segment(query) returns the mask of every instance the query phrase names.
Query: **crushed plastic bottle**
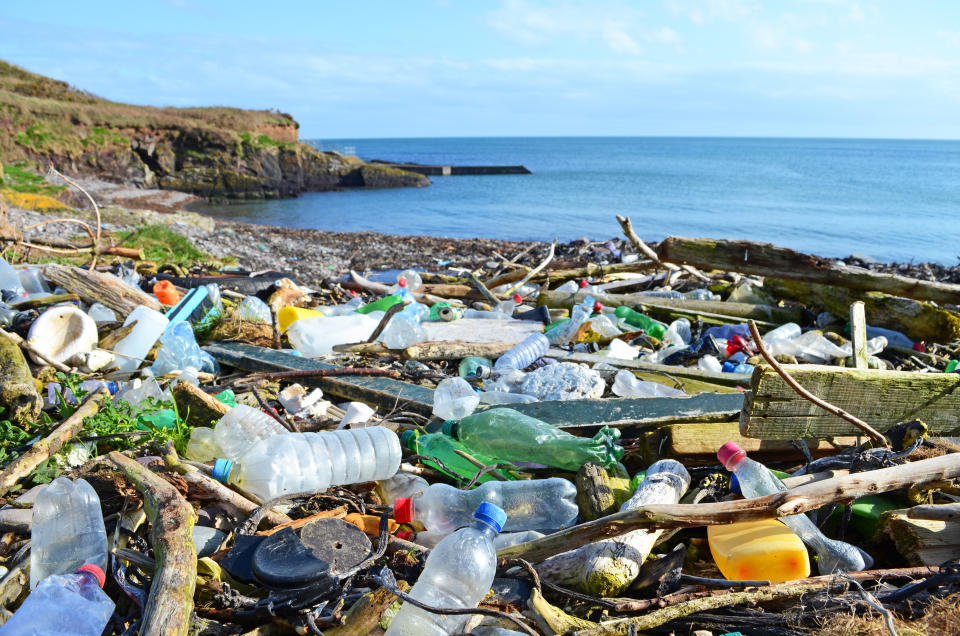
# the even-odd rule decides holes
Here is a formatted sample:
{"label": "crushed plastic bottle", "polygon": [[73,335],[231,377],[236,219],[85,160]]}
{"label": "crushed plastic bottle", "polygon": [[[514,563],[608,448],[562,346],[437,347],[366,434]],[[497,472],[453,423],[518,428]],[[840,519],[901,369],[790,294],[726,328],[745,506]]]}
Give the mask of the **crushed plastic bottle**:
{"label": "crushed plastic bottle", "polygon": [[115,605],[102,589],[106,578],[102,568],[93,564],[85,564],[72,574],[54,575],[45,578],[24,601],[11,618],[0,627],[3,636],[28,636],[47,635],[74,636],[101,636],[114,611]]}
{"label": "crushed plastic bottle", "polygon": [[[287,429],[272,417],[257,409],[243,404],[239,404],[228,411],[215,425],[213,431],[213,436],[217,444],[224,453],[218,456],[234,460],[239,458],[258,442],[275,435],[288,433]],[[204,429],[195,427],[194,432]]]}
{"label": "crushed plastic bottle", "polygon": [[430,532],[448,533],[469,524],[473,511],[483,502],[494,503],[507,513],[508,521],[503,528],[509,531],[538,530],[555,530],[565,528],[575,524],[579,511],[575,501],[577,490],[573,483],[563,478],[551,478],[507,482],[491,481],[471,491],[464,491],[445,484],[436,483],[431,485],[415,496],[397,499],[395,505],[395,520],[399,523],[418,521]]}
{"label": "crushed plastic bottle", "polygon": [[559,292],[573,294],[577,293],[580,289],[578,282],[573,280],[569,280],[557,287],[554,291]]}
{"label": "crushed plastic bottle", "polygon": [[601,398],[606,386],[601,374],[582,364],[567,362],[562,362],[537,369],[525,375],[520,387],[523,394],[531,395],[543,401]]}
{"label": "crushed plastic bottle", "polygon": [[538,463],[556,468],[577,471],[585,462],[594,461],[605,467],[613,466],[623,455],[624,451],[616,442],[620,436],[620,430],[604,427],[592,438],[577,437],[542,421],[509,408],[494,408],[465,417],[458,422],[448,421],[443,424],[443,432],[466,445],[471,454],[474,450],[482,454],[503,459]]}
{"label": "crushed plastic bottle", "polygon": [[272,314],[269,306],[259,298],[255,296],[247,296],[240,304],[238,308],[238,314],[242,320],[250,322],[272,324]]}
{"label": "crushed plastic bottle", "polygon": [[737,325],[723,325],[711,327],[705,330],[703,335],[712,337],[718,340],[728,341],[733,335],[739,335],[745,338],[751,338],[751,333],[749,327],[745,322]]}
{"label": "crushed plastic bottle", "polygon": [[287,335],[294,348],[305,356],[311,358],[332,353],[334,345],[366,341],[377,327],[383,315],[380,311],[368,314],[352,313],[347,315],[330,317],[324,316],[297,320],[287,329]]}
{"label": "crushed plastic bottle", "polygon": [[238,485],[266,501],[287,494],[321,492],[332,486],[382,480],[394,476],[400,467],[401,449],[396,433],[382,426],[311,433],[289,433],[268,437],[253,444],[236,462],[224,458],[216,459],[213,477],[225,483]]}
{"label": "crushed plastic bottle", "polygon": [[548,331],[546,336],[550,344],[566,344],[572,341],[576,336],[581,326],[589,320],[591,316],[595,302],[593,296],[588,296],[579,304],[574,306],[571,311],[571,317],[566,323]]}
{"label": "crushed plastic bottle", "polygon": [[123,327],[136,323],[131,332],[114,346],[113,351],[117,356],[116,371],[121,372],[132,372],[138,368],[147,354],[160,337],[168,323],[168,319],[163,315],[148,307],[142,305],[135,308],[128,316],[124,322]]}
{"label": "crushed plastic bottle", "polygon": [[[413,598],[436,607],[453,608],[477,607],[492,585],[497,566],[496,549],[493,542],[508,518],[504,511],[493,504],[485,502],[478,506],[470,526],[456,532],[443,540],[433,548],[416,583],[409,593]],[[405,602],[386,631],[387,636],[443,636],[459,632],[468,616],[433,614]]]}
{"label": "crushed plastic bottle", "polygon": [[73,481],[65,477],[58,477],[37,495],[32,512],[30,565],[30,585],[32,590],[49,575],[69,574],[84,564],[92,564],[105,569],[107,562],[107,540],[99,498],[93,488],[83,478]]}
{"label": "crushed plastic bottle", "polygon": [[641,380],[628,370],[620,370],[616,375],[611,389],[613,393],[620,397],[638,398],[651,397],[685,397],[686,393],[682,390],[666,386],[656,382]]}
{"label": "crushed plastic bottle", "polygon": [[182,321],[165,330],[160,339],[160,346],[157,352],[156,359],[151,369],[155,376],[161,376],[177,370],[184,371],[191,369],[195,372],[199,372],[204,365],[203,353],[196,341],[193,329],[189,322]]}
{"label": "crushed plastic bottle", "polygon": [[[455,451],[459,450],[466,452],[486,466],[496,464],[497,460],[467,447],[451,437],[442,433],[419,435],[416,431],[408,430],[401,435],[401,440],[404,446],[424,458],[423,463],[428,466],[454,479],[472,481],[480,469]],[[476,483],[483,483],[497,479],[493,476],[487,473],[480,476]],[[500,472],[509,480],[517,479],[505,471]]]}
{"label": "crushed plastic bottle", "polygon": [[[865,552],[851,544],[827,538],[808,517],[802,514],[796,514],[779,519],[794,531],[804,543],[815,551],[818,557],[818,567],[820,574],[830,574],[836,571],[859,571],[869,568],[873,563],[873,559]],[[786,486],[763,465],[748,458],[746,452],[733,442],[728,442],[719,449],[717,456],[722,465],[736,476],[745,497],[758,497],[788,490]]]}
{"label": "crushed plastic bottle", "polygon": [[429,317],[430,308],[420,303],[413,302],[409,304],[402,310],[391,318],[380,337],[380,341],[389,349],[404,349],[426,340],[426,334],[421,323]]}
{"label": "crushed plastic bottle", "polygon": [[653,298],[684,299],[688,300],[709,301],[720,301],[720,296],[712,293],[707,289],[696,289],[685,292],[670,290],[640,291],[638,295]]}
{"label": "crushed plastic bottle", "polygon": [[541,333],[532,333],[517,345],[498,358],[494,366],[494,371],[499,374],[503,374],[508,370],[521,370],[531,365],[534,361],[543,356],[548,352],[550,344],[546,336]]}
{"label": "crushed plastic bottle", "polygon": [[454,419],[460,419],[474,412],[479,404],[479,398],[473,388],[462,378],[456,377],[443,379],[434,391],[433,414],[445,420]]}

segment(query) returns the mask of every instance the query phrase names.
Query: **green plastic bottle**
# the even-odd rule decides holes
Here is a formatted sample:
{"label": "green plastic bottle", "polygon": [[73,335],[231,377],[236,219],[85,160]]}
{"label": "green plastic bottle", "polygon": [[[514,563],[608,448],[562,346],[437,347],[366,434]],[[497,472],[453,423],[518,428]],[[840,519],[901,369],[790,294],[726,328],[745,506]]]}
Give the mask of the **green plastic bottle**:
{"label": "green plastic bottle", "polygon": [[[454,479],[471,480],[480,469],[454,451],[459,450],[466,452],[486,465],[496,464],[498,460],[478,454],[452,438],[441,433],[419,435],[416,431],[408,430],[401,435],[401,443],[414,452],[425,457],[437,458],[447,470],[443,468],[437,463],[424,459],[424,464],[441,472]],[[488,473],[480,477],[476,484],[480,484],[497,479]],[[500,469],[499,473],[511,481],[517,479],[505,471]]]}
{"label": "green plastic bottle", "polygon": [[364,314],[368,314],[374,311],[386,311],[392,306],[398,303],[403,302],[403,298],[401,294],[394,294],[379,299],[373,302],[363,306],[355,310],[356,313]]}
{"label": "green plastic bottle", "polygon": [[443,432],[449,435],[466,445],[470,451],[508,460],[531,462],[565,470],[576,471],[586,462],[593,461],[609,469],[622,457],[625,451],[615,443],[620,436],[620,430],[607,427],[602,428],[593,438],[577,437],[545,422],[508,408],[494,408],[470,415],[457,422],[449,420],[443,424]]}
{"label": "green plastic bottle", "polygon": [[614,314],[619,318],[623,319],[630,325],[637,328],[642,329],[650,336],[661,340],[666,332],[668,326],[650,317],[627,306],[619,306],[614,310]]}
{"label": "green plastic bottle", "polygon": [[475,356],[468,356],[461,361],[458,370],[459,376],[465,378],[473,377],[484,378],[490,377],[494,364],[491,360],[483,357]]}

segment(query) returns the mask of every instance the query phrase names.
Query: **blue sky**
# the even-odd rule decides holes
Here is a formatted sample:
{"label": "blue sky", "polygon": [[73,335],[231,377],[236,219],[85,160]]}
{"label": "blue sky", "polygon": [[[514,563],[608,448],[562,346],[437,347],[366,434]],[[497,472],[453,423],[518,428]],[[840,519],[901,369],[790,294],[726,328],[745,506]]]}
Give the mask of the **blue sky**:
{"label": "blue sky", "polygon": [[173,106],[226,105],[251,108],[278,108],[297,117],[303,138],[580,135],[790,136],[960,138],[960,3],[953,1],[777,0],[497,1],[418,0],[263,2],[205,0],[46,1],[41,3],[5,2],[0,7],[0,58],[118,101]]}

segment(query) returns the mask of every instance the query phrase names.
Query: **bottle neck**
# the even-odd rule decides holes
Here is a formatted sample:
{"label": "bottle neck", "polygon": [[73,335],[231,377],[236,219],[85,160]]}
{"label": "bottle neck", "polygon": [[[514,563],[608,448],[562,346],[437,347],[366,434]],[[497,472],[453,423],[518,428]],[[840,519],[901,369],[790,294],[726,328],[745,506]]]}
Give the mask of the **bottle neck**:
{"label": "bottle neck", "polygon": [[736,455],[726,462],[726,467],[730,472],[735,472],[745,465],[748,459],[745,453],[742,451]]}
{"label": "bottle neck", "polygon": [[472,522],[470,527],[479,531],[491,541],[495,539],[499,533],[493,526],[486,522],[475,518]]}

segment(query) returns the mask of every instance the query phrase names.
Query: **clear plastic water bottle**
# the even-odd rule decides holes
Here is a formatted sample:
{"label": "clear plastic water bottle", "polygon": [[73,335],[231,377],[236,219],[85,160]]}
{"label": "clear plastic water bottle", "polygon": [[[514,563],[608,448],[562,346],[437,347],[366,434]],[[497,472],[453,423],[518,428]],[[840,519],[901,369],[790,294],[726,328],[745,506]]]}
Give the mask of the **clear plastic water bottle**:
{"label": "clear plastic water bottle", "polygon": [[112,322],[117,320],[116,314],[113,310],[98,302],[94,302],[89,308],[87,312],[90,317],[96,322]]}
{"label": "clear plastic water bottle", "polygon": [[[410,592],[411,597],[435,607],[454,608],[477,607],[489,590],[496,572],[496,549],[493,542],[507,520],[507,514],[495,505],[483,502],[473,515],[473,523],[442,540],[430,553],[418,580]],[[432,614],[409,604],[404,604],[389,626],[386,636],[444,636],[458,632],[469,616]]]}
{"label": "clear plastic water bottle", "polygon": [[[498,535],[494,540],[494,546],[497,550],[544,537],[546,534],[533,530],[517,532],[505,532]],[[428,531],[417,532],[415,538],[412,532],[401,530],[396,533],[397,537],[405,540],[412,541],[419,545],[430,548],[434,547],[441,541],[450,535],[450,533],[444,533]]]}
{"label": "clear plastic water bottle", "polygon": [[102,568],[88,563],[71,574],[49,576],[43,580],[21,605],[15,613],[0,629],[3,636],[31,636],[55,634],[65,636],[98,636],[102,633],[114,611],[115,603],[101,590],[106,578]]}
{"label": "clear plastic water bottle", "polygon": [[532,395],[528,395],[521,393],[514,393],[502,391],[487,391],[478,393],[480,404],[496,405],[511,404],[520,404],[537,402],[538,398]]}
{"label": "clear plastic water bottle", "polygon": [[430,316],[430,308],[420,303],[414,302],[409,304],[401,311],[390,319],[379,340],[389,349],[403,349],[417,344],[426,340],[426,333],[420,324]]}
{"label": "clear plastic water bottle", "polygon": [[332,486],[383,480],[395,475],[400,466],[401,452],[399,440],[394,432],[381,425],[363,428],[311,433],[288,433],[261,440],[248,449],[236,462],[221,457],[215,462],[213,477],[225,483],[235,484],[266,501],[285,494],[323,491]]}
{"label": "clear plastic water bottle", "polygon": [[479,404],[479,397],[467,381],[460,377],[448,378],[441,381],[434,392],[433,401],[433,414],[445,420],[458,420],[471,414]]}
{"label": "clear plastic water bottle", "polygon": [[225,453],[218,443],[213,429],[201,426],[197,426],[192,430],[186,450],[186,454],[187,458],[194,461],[205,462],[212,461],[219,457],[224,457]]}
{"label": "clear plastic water bottle", "polygon": [[118,355],[116,368],[117,372],[133,372],[141,365],[143,359],[160,337],[169,322],[164,315],[148,307],[142,305],[137,307],[131,312],[123,323],[125,327],[136,323],[131,332],[113,347],[113,352]]}
{"label": "clear plastic water bottle", "polygon": [[495,309],[496,311],[504,314],[508,317],[512,317],[516,307],[523,302],[523,298],[519,294],[515,294],[512,299],[498,303]]}
{"label": "clear plastic water bottle", "polygon": [[[820,574],[826,575],[838,571],[861,571],[872,566],[873,560],[867,553],[850,544],[827,538],[804,513],[780,518],[782,522],[792,529],[808,547],[812,548],[818,555],[818,567]],[[719,449],[717,456],[723,466],[737,477],[741,491],[745,497],[752,498],[787,491],[786,486],[762,464],[749,459],[746,452],[733,442],[728,442]]]}
{"label": "clear plastic water bottle", "polygon": [[592,296],[587,296],[582,303],[574,306],[571,311],[571,317],[566,323],[548,331],[546,337],[551,344],[567,344],[575,337],[581,325],[588,321],[592,313],[595,301]]}
{"label": "clear plastic water bottle", "polygon": [[[238,404],[227,412],[216,424],[213,430],[213,438],[223,452],[219,457],[235,460],[240,457],[259,441],[280,434],[285,434],[289,432],[277,420],[260,410],[243,404]],[[197,427],[194,431],[202,430]]]}
{"label": "clear plastic water bottle", "polygon": [[376,487],[377,492],[388,505],[393,505],[396,500],[402,498],[409,498],[429,487],[429,483],[421,477],[412,473],[400,471],[388,479],[379,481]]}
{"label": "clear plastic water bottle", "polygon": [[191,368],[194,372],[199,372],[204,365],[203,353],[196,340],[192,326],[189,322],[181,321],[166,329],[160,339],[160,346],[157,352],[156,359],[150,369],[155,376],[161,376],[174,371],[186,371]]}
{"label": "clear plastic water bottle", "polygon": [[410,523],[415,520],[420,522],[430,532],[449,533],[470,523],[472,512],[483,502],[493,503],[505,511],[509,519],[503,529],[510,531],[537,530],[556,530],[574,525],[578,515],[578,509],[575,499],[577,491],[573,483],[563,478],[550,478],[518,481],[496,481],[488,482],[473,490],[465,491],[440,483],[431,485],[421,493],[411,498],[398,498],[395,503],[395,520],[399,523]]}
{"label": "clear plastic water bottle", "polygon": [[22,286],[28,295],[39,297],[50,295],[51,291],[49,286],[40,269],[35,267],[30,267],[18,271],[18,278]]}
{"label": "clear plastic water bottle", "polygon": [[248,296],[239,304],[238,313],[241,319],[250,322],[272,324],[272,314],[269,306],[262,300],[255,296]]}
{"label": "clear plastic water bottle", "polygon": [[395,285],[388,289],[387,294],[395,294],[399,293],[403,294],[415,291],[422,285],[422,279],[417,271],[410,269],[406,269],[397,274]]}
{"label": "clear plastic water bottle", "polygon": [[107,546],[106,535],[99,498],[91,485],[82,479],[73,481],[65,477],[58,477],[38,494],[32,511],[30,584],[32,589],[48,576],[71,573],[84,564],[92,564],[104,569],[107,562]]}
{"label": "clear plastic water bottle", "polygon": [[16,300],[22,297],[26,296],[26,291],[21,284],[19,276],[16,270],[4,259],[0,256],[0,291],[5,292],[3,297],[4,301]]}
{"label": "clear plastic water bottle", "polygon": [[566,293],[573,294],[577,293],[580,289],[578,283],[573,280],[568,280],[553,291]]}
{"label": "clear plastic water bottle", "polygon": [[640,398],[647,397],[685,397],[686,393],[682,390],[670,387],[656,382],[641,380],[628,370],[619,370],[615,376],[611,390],[616,395],[620,397]]}
{"label": "clear plastic water bottle", "polygon": [[550,343],[545,335],[541,333],[531,333],[523,341],[498,358],[494,366],[494,371],[498,373],[504,373],[508,370],[522,370],[547,353],[549,349]]}

